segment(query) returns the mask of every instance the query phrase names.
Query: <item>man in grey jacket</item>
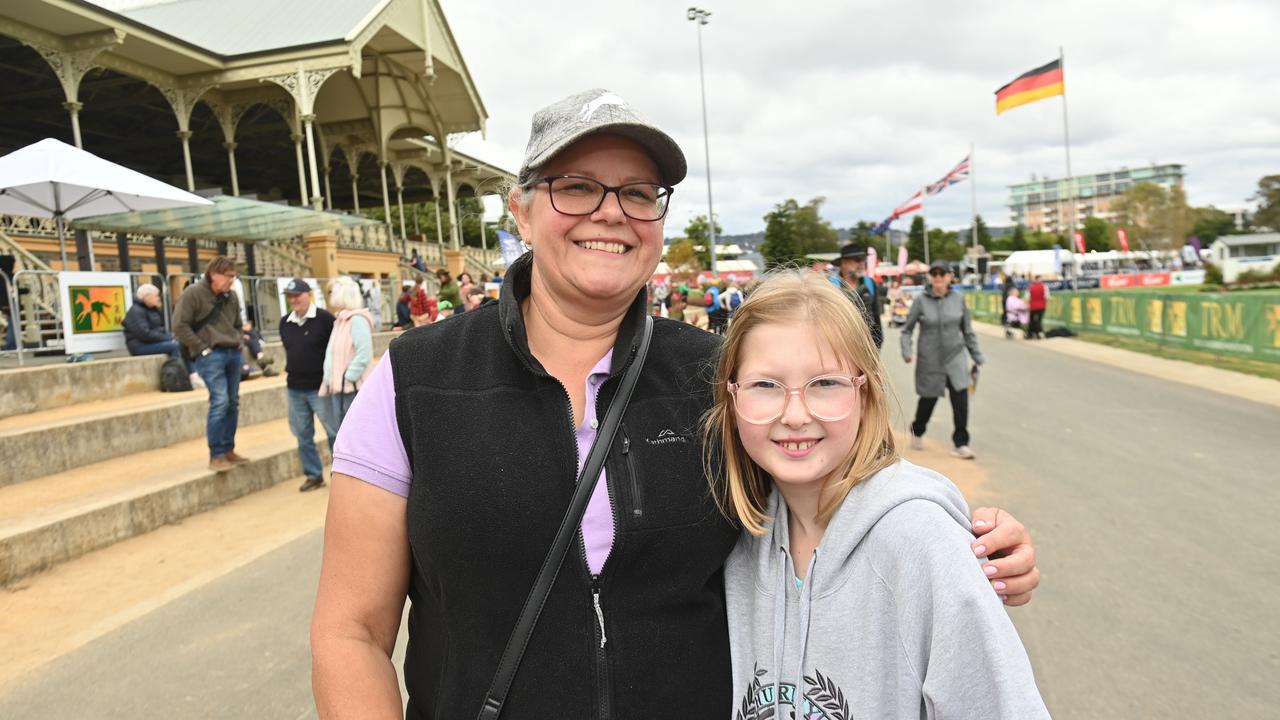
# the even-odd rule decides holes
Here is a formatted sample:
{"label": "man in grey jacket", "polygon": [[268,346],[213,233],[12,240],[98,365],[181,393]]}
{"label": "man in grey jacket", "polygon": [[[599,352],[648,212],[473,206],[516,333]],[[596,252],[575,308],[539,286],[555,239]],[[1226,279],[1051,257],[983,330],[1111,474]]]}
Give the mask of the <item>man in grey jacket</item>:
{"label": "man in grey jacket", "polygon": [[[953,412],[954,429],[952,454],[963,459],[973,459],[976,455],[969,446],[968,419],[968,387],[976,378],[984,358],[979,348],[969,312],[961,295],[950,288],[952,273],[947,263],[936,261],[930,268],[930,285],[914,301],[901,332],[901,346],[904,362],[916,362],[915,380],[918,399],[917,411],[912,427],[912,449],[923,449],[923,435],[938,399],[946,392],[949,396]],[[917,361],[912,350],[912,334],[917,324],[921,327]],[[966,348],[975,363],[969,370],[965,357]]]}
{"label": "man in grey jacket", "polygon": [[187,288],[179,298],[173,313],[173,331],[189,358],[193,358],[195,370],[208,388],[210,399],[206,430],[210,454],[209,469],[224,473],[236,464],[247,462],[246,458],[234,452],[235,438],[238,421],[238,390],[241,374],[241,350],[240,307],[238,298],[231,288],[236,276],[236,266],[228,257],[218,256],[211,260],[202,279]]}

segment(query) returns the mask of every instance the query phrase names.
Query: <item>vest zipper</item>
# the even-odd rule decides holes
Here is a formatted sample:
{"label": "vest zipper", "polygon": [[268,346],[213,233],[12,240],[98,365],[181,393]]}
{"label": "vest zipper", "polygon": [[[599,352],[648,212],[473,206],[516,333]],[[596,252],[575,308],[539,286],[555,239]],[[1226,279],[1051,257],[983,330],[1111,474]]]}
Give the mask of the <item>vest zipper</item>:
{"label": "vest zipper", "polygon": [[639,518],[643,515],[640,485],[630,450],[632,444],[624,424],[620,428],[622,435],[622,454],[625,458],[630,480],[633,517]]}
{"label": "vest zipper", "polygon": [[[598,694],[599,699],[597,708],[599,720],[609,720],[612,714],[610,699],[611,691],[608,672],[608,661],[603,610],[600,604],[601,576],[612,555],[612,547],[600,574],[592,574],[586,553],[585,539],[580,526],[578,532],[578,547],[582,566],[590,578],[590,590],[592,597],[592,608],[596,622],[593,626],[593,640],[598,630],[600,643],[595,647],[595,677],[594,686]],[[615,545],[618,525],[616,513],[616,502],[608,482],[606,466],[602,466],[602,472],[606,472],[606,490],[609,497],[611,520],[615,533]],[[566,389],[561,385],[564,392],[569,419],[569,426],[576,431],[572,409],[572,401]],[[579,457],[579,462],[585,462],[586,458]],[[599,408],[597,395],[597,418]]]}
{"label": "vest zipper", "polygon": [[606,647],[607,641],[605,630],[604,614],[600,602],[600,579],[599,575],[593,575],[591,582],[592,601],[597,623],[595,630],[599,632],[599,642],[595,649],[595,686],[598,693],[598,720],[608,720],[612,717],[610,698],[611,689],[608,672],[608,659]]}
{"label": "vest zipper", "polygon": [[[589,575],[594,619],[598,622],[594,625],[593,636],[597,629],[600,633],[599,645],[595,649],[596,658],[595,669],[595,689],[599,692],[598,717],[602,720],[608,720],[611,716],[611,690],[608,672],[608,658],[605,646],[608,640],[605,636],[603,611],[600,602],[601,576],[613,554],[611,549],[599,575],[591,573],[586,554],[585,541],[580,525],[578,532],[578,546],[583,567]],[[561,382],[548,373],[535,371],[528,361],[522,358],[526,368],[532,373],[553,379],[560,385],[564,397],[571,433],[576,433],[571,396]],[[609,495],[611,519],[615,534],[614,542],[616,546],[618,522],[615,497],[606,478],[606,489]],[[636,348],[632,346],[630,355],[620,372],[625,373],[634,359]],[[508,325],[508,334],[514,334],[514,328]],[[597,417],[599,417],[599,397],[597,393]],[[579,462],[585,462],[585,458],[578,457]],[[577,452],[575,440],[575,456]]]}

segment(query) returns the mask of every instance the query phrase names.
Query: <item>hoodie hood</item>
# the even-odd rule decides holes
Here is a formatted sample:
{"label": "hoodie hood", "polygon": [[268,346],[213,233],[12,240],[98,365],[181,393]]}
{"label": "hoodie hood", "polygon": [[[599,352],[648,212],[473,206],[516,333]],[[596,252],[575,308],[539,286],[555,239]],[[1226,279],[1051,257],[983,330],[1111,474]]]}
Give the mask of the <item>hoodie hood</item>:
{"label": "hoodie hood", "polygon": [[[884,515],[903,503],[913,500],[923,500],[941,506],[959,526],[971,532],[968,506],[959,490],[945,476],[901,459],[854,486],[831,520],[805,576],[807,585],[812,585],[818,598],[834,591],[853,565],[855,551],[868,533]],[[790,560],[788,511],[785,501],[775,488],[770,497],[769,514],[773,520],[767,534],[750,540],[751,550],[760,577],[774,577]],[[799,591],[790,583],[788,593],[797,597]],[[760,588],[766,592],[774,592],[771,588]]]}

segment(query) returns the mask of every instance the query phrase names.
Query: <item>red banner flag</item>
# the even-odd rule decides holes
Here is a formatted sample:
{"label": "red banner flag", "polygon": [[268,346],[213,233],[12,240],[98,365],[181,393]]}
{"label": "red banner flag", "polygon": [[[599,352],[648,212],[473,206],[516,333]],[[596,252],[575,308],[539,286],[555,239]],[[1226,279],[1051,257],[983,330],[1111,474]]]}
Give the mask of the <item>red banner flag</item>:
{"label": "red banner flag", "polygon": [[1075,244],[1078,252],[1082,254],[1086,253],[1086,247],[1084,238],[1081,232],[1077,231],[1074,235]]}
{"label": "red banner flag", "polygon": [[1130,251],[1127,234],[1124,228],[1117,228],[1117,237],[1121,247],[1122,252],[1128,252]]}

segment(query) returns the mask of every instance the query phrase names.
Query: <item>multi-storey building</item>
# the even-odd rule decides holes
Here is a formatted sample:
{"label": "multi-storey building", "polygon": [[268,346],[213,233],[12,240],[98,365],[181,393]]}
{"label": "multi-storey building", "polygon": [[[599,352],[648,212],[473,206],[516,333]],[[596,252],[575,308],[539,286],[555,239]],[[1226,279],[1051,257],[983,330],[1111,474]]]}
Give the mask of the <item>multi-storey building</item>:
{"label": "multi-storey building", "polygon": [[1028,183],[1009,186],[1010,192],[1009,207],[1011,221],[1034,231],[1063,232],[1071,225],[1072,201],[1074,197],[1075,222],[1078,227],[1089,216],[1113,220],[1112,203],[1134,185],[1143,182],[1150,182],[1169,189],[1183,186],[1183,164],[1165,164],[1133,169],[1125,169],[1069,178],[1035,179]]}

